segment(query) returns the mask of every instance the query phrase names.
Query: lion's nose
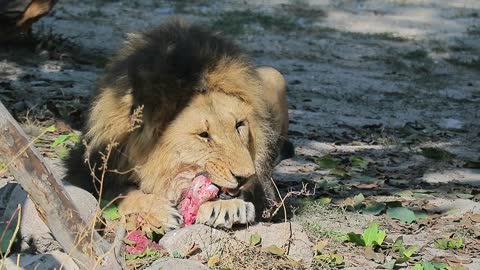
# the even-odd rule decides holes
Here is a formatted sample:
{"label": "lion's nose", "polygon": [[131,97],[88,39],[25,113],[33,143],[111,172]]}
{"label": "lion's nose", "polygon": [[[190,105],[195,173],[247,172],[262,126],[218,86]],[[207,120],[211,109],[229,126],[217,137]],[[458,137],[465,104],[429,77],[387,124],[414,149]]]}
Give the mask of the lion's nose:
{"label": "lion's nose", "polygon": [[241,176],[233,174],[233,175],[237,182],[239,186],[241,186],[245,183],[248,178],[248,177]]}
{"label": "lion's nose", "polygon": [[247,181],[248,177],[249,178],[255,174],[255,172],[252,168],[252,170],[248,170],[244,172],[240,173],[239,172],[235,172],[231,171],[232,176],[234,177],[240,187],[241,186]]}

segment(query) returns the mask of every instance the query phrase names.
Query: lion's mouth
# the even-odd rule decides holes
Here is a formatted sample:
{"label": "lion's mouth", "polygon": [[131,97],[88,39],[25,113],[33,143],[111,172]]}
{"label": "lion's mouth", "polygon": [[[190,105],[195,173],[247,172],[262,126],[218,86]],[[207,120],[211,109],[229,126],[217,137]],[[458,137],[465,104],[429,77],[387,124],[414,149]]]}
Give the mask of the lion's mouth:
{"label": "lion's mouth", "polygon": [[[240,189],[238,188],[230,188],[224,187],[214,183],[211,181],[211,177],[207,172],[203,172],[201,173],[196,175],[194,179],[191,179],[193,183],[197,177],[202,176],[208,178],[211,182],[210,186],[211,185],[215,186],[219,191],[218,190],[217,198],[224,200],[232,199],[238,197],[240,194]],[[214,199],[213,197],[209,200]]]}
{"label": "lion's mouth", "polygon": [[195,176],[192,180],[191,184],[189,188],[183,192],[181,200],[179,204],[179,210],[183,217],[185,225],[194,224],[198,210],[201,204],[205,203],[205,202],[217,199],[221,199],[225,200],[230,199],[237,197],[240,193],[240,189],[232,189],[221,187],[213,183],[210,179],[207,174],[202,173]]}
{"label": "lion's mouth", "polygon": [[218,195],[220,199],[226,200],[235,198],[239,196],[240,194],[240,189],[231,189],[223,187],[221,187]]}

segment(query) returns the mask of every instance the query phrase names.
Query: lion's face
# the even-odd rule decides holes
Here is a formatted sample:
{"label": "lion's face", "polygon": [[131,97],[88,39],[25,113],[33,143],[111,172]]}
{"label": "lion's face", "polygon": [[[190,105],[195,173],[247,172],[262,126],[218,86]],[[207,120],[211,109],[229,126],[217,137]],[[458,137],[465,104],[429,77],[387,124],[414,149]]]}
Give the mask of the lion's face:
{"label": "lion's face", "polygon": [[187,165],[197,166],[209,175],[213,183],[219,186],[231,189],[235,189],[245,183],[248,178],[255,174],[254,159],[252,142],[254,134],[250,131],[253,111],[252,107],[235,96],[215,92],[196,96],[191,103],[171,124],[165,131],[161,145],[164,150],[177,155],[176,159]]}

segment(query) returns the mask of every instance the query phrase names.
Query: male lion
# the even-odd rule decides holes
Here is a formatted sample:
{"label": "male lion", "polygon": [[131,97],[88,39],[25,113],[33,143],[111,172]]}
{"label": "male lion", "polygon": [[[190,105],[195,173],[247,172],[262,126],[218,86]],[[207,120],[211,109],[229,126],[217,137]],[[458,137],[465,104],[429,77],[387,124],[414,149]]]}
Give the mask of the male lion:
{"label": "male lion", "polygon": [[[119,207],[122,214],[135,213],[144,213],[155,222],[167,229],[175,228],[183,223],[177,208],[183,193],[197,174],[206,174],[216,186],[220,187],[224,192],[220,199],[204,203],[200,206],[196,222],[216,227],[230,227],[234,224],[245,224],[261,216],[263,210],[270,207],[278,197],[271,180],[271,173],[282,149],[286,149],[284,157],[293,153],[293,146],[287,141],[288,115],[285,93],[287,86],[282,75],[272,67],[254,67],[237,46],[217,33],[210,32],[201,27],[174,20],[149,32],[131,36],[126,44],[112,60],[93,100],[83,136],[86,146],[80,144],[73,150],[67,163],[68,169],[67,180],[92,192],[98,191],[102,171],[100,167],[104,160],[109,159],[103,185],[104,194],[110,198],[127,192]],[[113,146],[107,157],[102,155],[108,145]],[[96,180],[92,181],[92,169]]]}

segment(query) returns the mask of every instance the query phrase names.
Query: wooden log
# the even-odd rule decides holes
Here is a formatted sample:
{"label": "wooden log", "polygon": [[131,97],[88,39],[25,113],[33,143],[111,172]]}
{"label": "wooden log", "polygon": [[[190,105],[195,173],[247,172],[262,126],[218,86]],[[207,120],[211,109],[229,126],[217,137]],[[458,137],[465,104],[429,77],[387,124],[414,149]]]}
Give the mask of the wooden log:
{"label": "wooden log", "polygon": [[15,179],[29,195],[55,238],[65,250],[74,260],[81,269],[121,269],[113,250],[105,240],[93,230],[86,234],[87,224],[82,220],[71,199],[61,183],[53,174],[41,155],[32,145],[26,135],[0,101],[0,161],[9,164],[8,170],[14,175]]}

